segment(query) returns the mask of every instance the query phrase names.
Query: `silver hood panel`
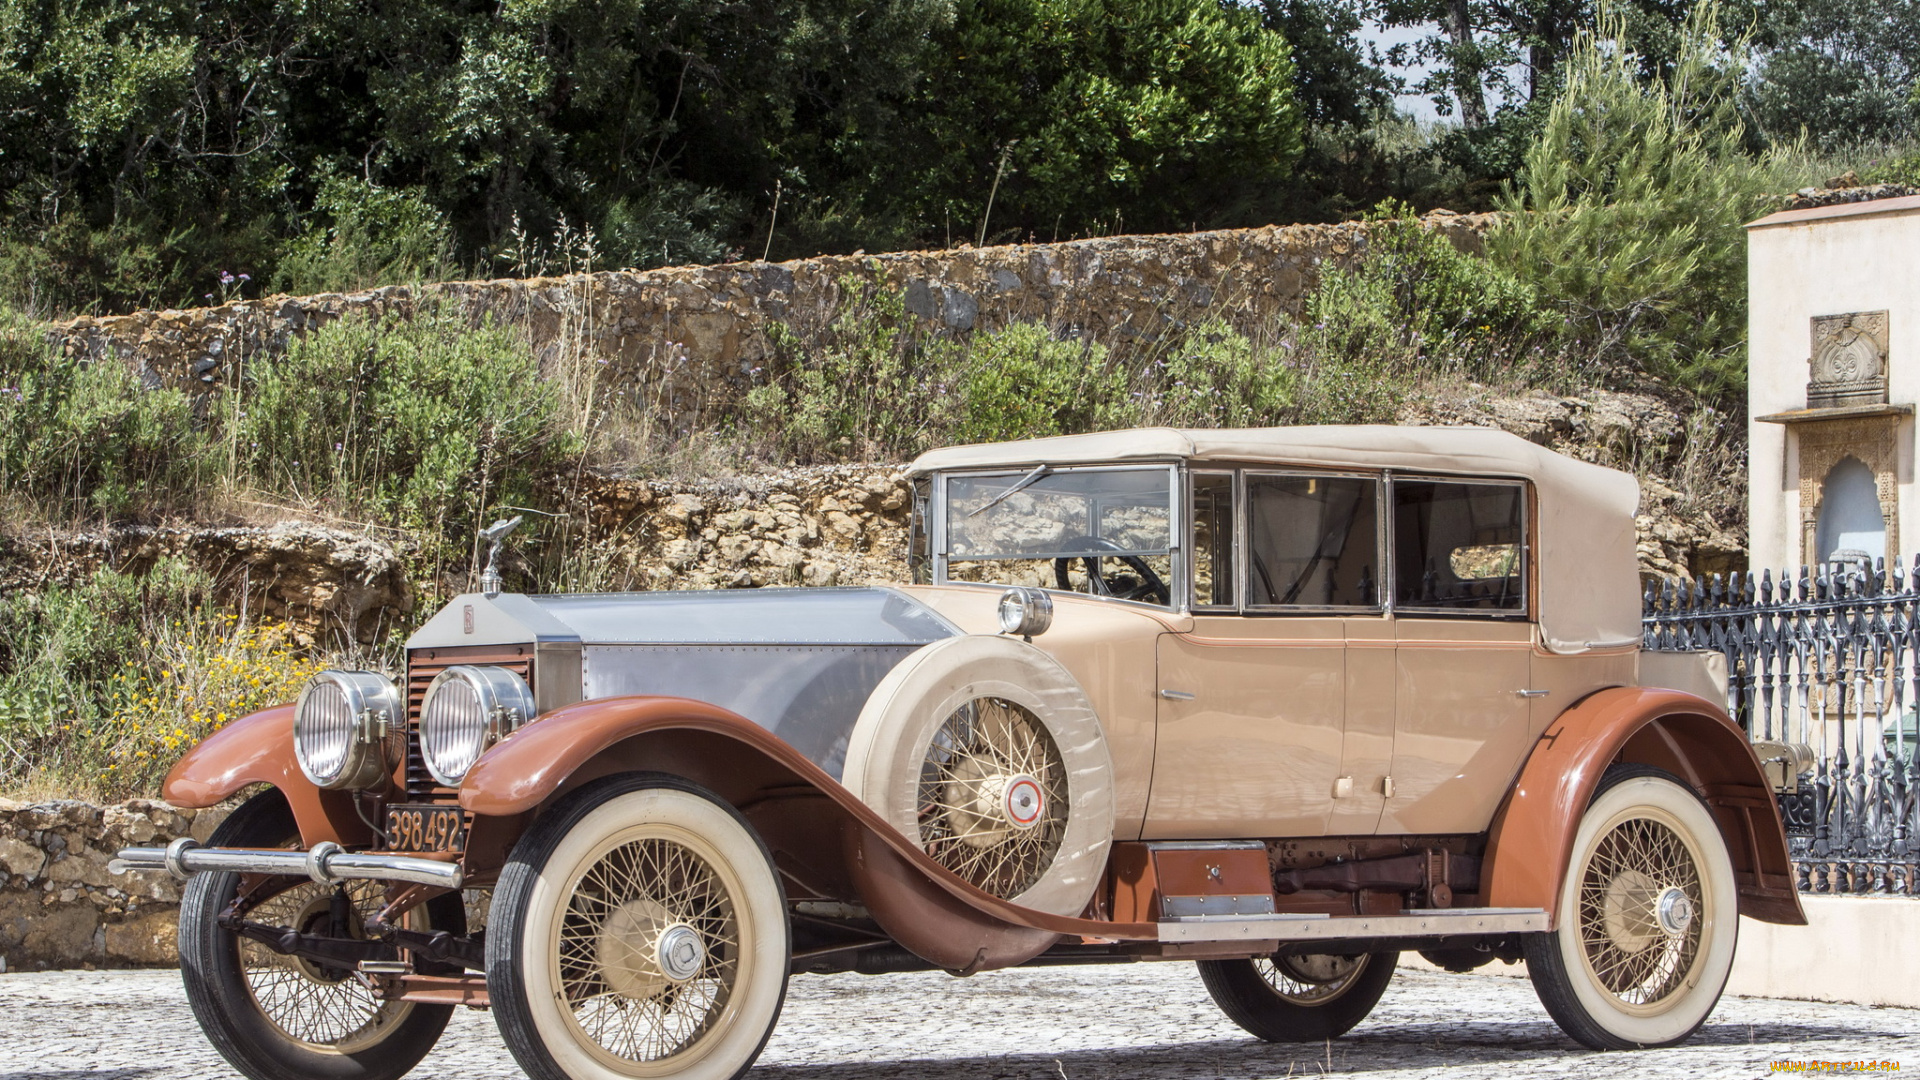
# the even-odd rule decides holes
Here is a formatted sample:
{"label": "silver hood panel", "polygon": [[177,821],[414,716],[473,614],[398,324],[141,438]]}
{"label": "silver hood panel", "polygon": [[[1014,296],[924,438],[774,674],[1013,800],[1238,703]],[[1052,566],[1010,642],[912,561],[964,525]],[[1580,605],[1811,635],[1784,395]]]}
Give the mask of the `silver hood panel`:
{"label": "silver hood panel", "polygon": [[468,594],[457,598],[410,637],[407,649],[509,644],[549,640],[596,644],[923,645],[957,634],[959,630],[928,607],[903,592],[886,588],[773,589],[597,594]]}
{"label": "silver hood panel", "polygon": [[568,595],[470,594],[456,599],[408,639],[409,650],[533,643],[535,679],[541,711],[582,700],[640,694],[687,697],[733,710],[777,735],[838,779],[843,768],[847,736],[872,690],[899,662],[921,647],[963,632],[912,596],[887,588],[835,588]]}

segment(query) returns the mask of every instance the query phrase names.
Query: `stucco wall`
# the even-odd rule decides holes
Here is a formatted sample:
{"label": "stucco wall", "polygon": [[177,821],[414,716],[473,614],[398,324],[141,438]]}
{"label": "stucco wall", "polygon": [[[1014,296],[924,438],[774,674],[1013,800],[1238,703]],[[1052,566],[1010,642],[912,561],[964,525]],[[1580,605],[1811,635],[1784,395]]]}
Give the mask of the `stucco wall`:
{"label": "stucco wall", "polygon": [[[1810,320],[1816,316],[1883,310],[1890,311],[1888,351],[1890,403],[1920,402],[1920,243],[1920,196],[1786,212],[1758,221],[1748,230],[1750,338],[1749,415],[1755,417],[1806,408],[1811,346]],[[1783,425],[1749,420],[1750,566],[1779,569],[1803,562],[1800,495],[1792,433]],[[1914,423],[1910,417],[1901,424],[1897,438],[1901,556],[1910,561],[1920,539],[1920,500],[1913,482]]]}

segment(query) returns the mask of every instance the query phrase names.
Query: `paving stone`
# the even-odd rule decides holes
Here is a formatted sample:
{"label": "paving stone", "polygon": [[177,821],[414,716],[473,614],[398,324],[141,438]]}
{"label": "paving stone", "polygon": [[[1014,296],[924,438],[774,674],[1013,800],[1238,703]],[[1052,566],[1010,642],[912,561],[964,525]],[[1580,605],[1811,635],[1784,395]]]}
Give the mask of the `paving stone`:
{"label": "paving stone", "polygon": [[[1402,970],[1374,1015],[1345,1039],[1303,1046],[1268,1045],[1247,1037],[1214,1009],[1190,963],[993,972],[968,979],[929,975],[796,977],[782,1019],[753,1075],[775,1080],[1177,1080],[1242,1080],[1348,1074],[1394,1080],[1444,1076],[1451,1080],[1537,1075],[1583,1080],[1626,1076],[1757,1077],[1775,1060],[1893,1061],[1920,1069],[1920,1010],[1727,997],[1690,1044],[1669,1050],[1600,1054],[1583,1050],[1558,1031],[1523,980]],[[234,1075],[198,1033],[174,971],[22,973],[0,976],[0,1013],[32,1022],[0,1024],[0,1080],[230,1080]],[[461,1009],[435,1051],[410,1075],[418,1080],[511,1080],[522,1075],[502,1045],[488,1013]]]}

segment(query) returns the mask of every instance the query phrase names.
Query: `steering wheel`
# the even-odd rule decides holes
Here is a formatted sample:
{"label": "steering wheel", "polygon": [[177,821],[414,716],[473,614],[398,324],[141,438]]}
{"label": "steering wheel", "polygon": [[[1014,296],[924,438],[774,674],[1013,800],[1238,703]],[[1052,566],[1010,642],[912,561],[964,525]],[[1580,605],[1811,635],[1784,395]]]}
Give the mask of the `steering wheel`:
{"label": "steering wheel", "polygon": [[[1110,579],[1101,573],[1102,556],[1090,555],[1061,557],[1054,560],[1056,584],[1063,591],[1071,591],[1070,568],[1075,557],[1081,559],[1088,575],[1090,590],[1094,595],[1108,596],[1124,600],[1138,600],[1165,605],[1170,604],[1170,591],[1165,583],[1144,559],[1136,554],[1110,556],[1138,574],[1138,580],[1130,584],[1120,578]],[[1065,540],[1061,546],[1117,550],[1117,545],[1104,538],[1082,535]]]}

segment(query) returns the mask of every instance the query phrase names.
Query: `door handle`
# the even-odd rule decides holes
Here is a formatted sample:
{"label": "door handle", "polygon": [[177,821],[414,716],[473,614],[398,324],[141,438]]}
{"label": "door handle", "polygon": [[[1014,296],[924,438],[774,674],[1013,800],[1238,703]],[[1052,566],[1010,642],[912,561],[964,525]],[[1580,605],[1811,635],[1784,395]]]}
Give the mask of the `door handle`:
{"label": "door handle", "polygon": [[1169,689],[1161,689],[1158,693],[1161,698],[1172,701],[1190,701],[1195,700],[1195,694],[1188,692]]}
{"label": "door handle", "polygon": [[1547,690],[1531,689],[1524,689],[1516,691],[1517,695],[1526,698],[1540,698],[1546,696],[1551,692]]}

